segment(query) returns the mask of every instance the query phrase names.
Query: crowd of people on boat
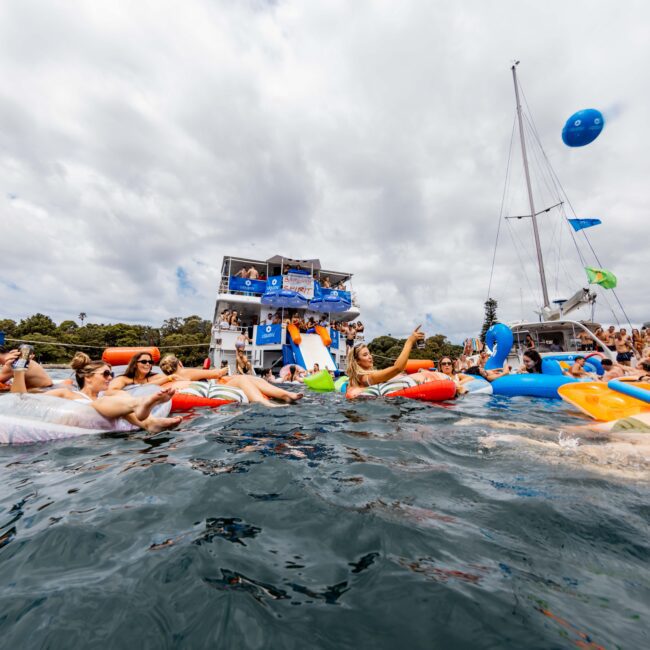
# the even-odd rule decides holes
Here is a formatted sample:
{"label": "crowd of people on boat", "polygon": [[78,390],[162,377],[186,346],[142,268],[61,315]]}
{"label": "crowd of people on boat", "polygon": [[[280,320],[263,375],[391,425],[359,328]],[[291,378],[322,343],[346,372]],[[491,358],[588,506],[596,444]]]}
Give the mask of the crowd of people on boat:
{"label": "crowd of people on boat", "polygon": [[[303,313],[284,314],[280,309],[273,312],[269,310],[261,325],[272,325],[281,324],[286,326],[293,324],[302,333],[309,333],[314,331],[316,326],[326,327],[338,332],[345,337],[348,347],[353,346],[355,341],[363,340],[365,325],[360,321],[346,323],[332,319],[329,314]],[[243,318],[237,310],[225,309],[218,316],[216,331],[239,331],[248,333],[248,340],[252,343],[254,326],[260,324],[257,315]]]}
{"label": "crowd of people on boat", "polygon": [[[327,289],[346,290],[345,280],[341,279],[337,281],[332,280],[329,275],[318,272],[312,272],[311,270],[301,269],[287,265],[282,268],[282,275],[298,272],[302,274],[306,274],[319,282],[321,287]],[[266,272],[259,270],[253,265],[243,267],[233,274],[233,277],[255,280],[267,280]]]}
{"label": "crowd of people on boat", "polygon": [[257,270],[253,264],[248,267],[242,267],[238,272],[234,273],[234,277],[246,279],[259,280],[266,280],[266,274]]}
{"label": "crowd of people on boat", "polygon": [[[611,351],[616,353],[616,362],[625,366],[632,366],[637,364],[641,361],[650,357],[650,328],[633,328],[629,334],[626,328],[617,329],[613,324],[608,327],[597,327],[592,335]],[[577,333],[579,351],[586,352],[598,351],[599,347],[587,331],[582,330]],[[529,333],[525,338],[525,350],[532,350],[540,347]],[[545,347],[544,351],[564,351],[561,349],[555,350]]]}

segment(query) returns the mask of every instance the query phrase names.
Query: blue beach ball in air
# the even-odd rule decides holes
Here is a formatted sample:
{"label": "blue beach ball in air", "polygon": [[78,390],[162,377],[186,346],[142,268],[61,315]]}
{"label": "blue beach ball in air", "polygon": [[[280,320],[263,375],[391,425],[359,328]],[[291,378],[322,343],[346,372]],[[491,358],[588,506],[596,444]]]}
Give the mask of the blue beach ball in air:
{"label": "blue beach ball in air", "polygon": [[570,147],[579,147],[587,145],[596,139],[603,129],[605,120],[601,112],[596,109],[584,109],[573,114],[567,121],[562,130],[562,139],[565,144]]}

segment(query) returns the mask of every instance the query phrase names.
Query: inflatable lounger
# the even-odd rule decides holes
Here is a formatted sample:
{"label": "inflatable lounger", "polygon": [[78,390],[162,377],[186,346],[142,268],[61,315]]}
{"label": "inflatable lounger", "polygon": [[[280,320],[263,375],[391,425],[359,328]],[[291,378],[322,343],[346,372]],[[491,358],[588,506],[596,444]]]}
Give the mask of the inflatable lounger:
{"label": "inflatable lounger", "polygon": [[209,407],[213,408],[222,406],[231,403],[248,403],[248,399],[242,390],[235,387],[231,387],[226,384],[222,384],[215,380],[209,380],[205,381],[196,381],[186,388],[180,390],[172,397],[171,404],[171,412],[192,410],[194,408]]}
{"label": "inflatable lounger", "polygon": [[400,379],[369,387],[360,394],[352,398],[347,392],[345,396],[351,399],[358,397],[403,397],[422,401],[433,402],[443,401],[454,398],[456,394],[456,384],[450,380],[434,380],[421,384],[403,386],[406,382]]}
{"label": "inflatable lounger", "polygon": [[[139,429],[123,418],[113,419],[105,418],[86,402],[81,400],[69,400],[44,394],[22,393],[11,393],[0,398],[0,444],[22,444],[63,439],[79,436],[114,431],[133,431]],[[158,417],[167,417],[172,403],[166,402],[155,407],[152,413]]]}
{"label": "inflatable lounger", "polygon": [[562,386],[558,390],[561,398],[592,418],[606,422],[635,416],[642,413],[650,413],[650,404],[629,395],[613,390],[601,382],[582,382]]}

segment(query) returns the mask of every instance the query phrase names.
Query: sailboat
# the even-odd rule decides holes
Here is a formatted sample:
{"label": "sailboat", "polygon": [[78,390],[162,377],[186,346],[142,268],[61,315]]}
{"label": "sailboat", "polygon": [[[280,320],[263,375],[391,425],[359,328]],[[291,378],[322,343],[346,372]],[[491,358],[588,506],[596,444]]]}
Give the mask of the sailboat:
{"label": "sailboat", "polygon": [[[597,295],[589,286],[580,288],[567,299],[550,300],[546,273],[538,224],[538,217],[556,208],[562,210],[565,202],[560,195],[556,204],[537,211],[533,194],[524,125],[524,118],[517,75],[518,60],[511,67],[515,93],[517,119],[521,148],[521,153],[527,193],[529,213],[524,215],[506,216],[505,219],[531,219],[542,302],[538,313],[538,320],[525,322],[521,321],[509,324],[514,340],[508,359],[509,364],[514,368],[521,366],[521,356],[532,340],[535,348],[541,356],[563,362],[570,362],[579,354],[591,353],[603,358],[615,359],[615,353],[610,350],[595,336],[595,331],[601,326],[593,320]],[[585,307],[590,308],[591,316],[588,320],[572,320],[569,316],[577,310]],[[542,153],[542,159],[550,166],[535,132],[533,132]],[[584,265],[584,260],[576,242],[576,247]],[[551,170],[553,181],[557,178]],[[566,218],[563,214],[563,220],[567,226]]]}

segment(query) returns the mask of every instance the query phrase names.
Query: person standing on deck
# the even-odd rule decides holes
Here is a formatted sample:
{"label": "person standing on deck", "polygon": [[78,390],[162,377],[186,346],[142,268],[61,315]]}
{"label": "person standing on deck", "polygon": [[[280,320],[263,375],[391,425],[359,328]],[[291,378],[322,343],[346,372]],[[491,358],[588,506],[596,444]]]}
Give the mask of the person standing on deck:
{"label": "person standing on deck", "polygon": [[625,328],[623,328],[615,335],[615,347],[617,354],[616,361],[622,365],[629,366],[631,365],[631,359],[633,355],[631,342]]}

